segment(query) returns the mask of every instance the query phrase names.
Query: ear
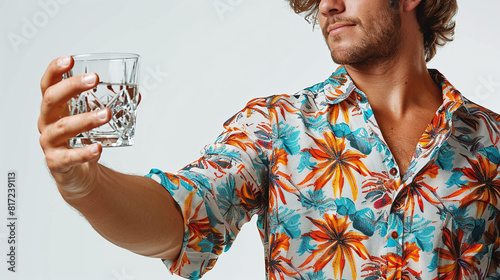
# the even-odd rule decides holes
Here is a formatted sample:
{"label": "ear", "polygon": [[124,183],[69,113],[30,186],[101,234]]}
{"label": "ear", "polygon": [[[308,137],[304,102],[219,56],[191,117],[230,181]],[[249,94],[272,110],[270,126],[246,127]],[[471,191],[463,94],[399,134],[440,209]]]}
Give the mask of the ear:
{"label": "ear", "polygon": [[418,5],[423,1],[421,0],[402,0],[403,4],[403,9],[405,12],[409,12],[415,10]]}

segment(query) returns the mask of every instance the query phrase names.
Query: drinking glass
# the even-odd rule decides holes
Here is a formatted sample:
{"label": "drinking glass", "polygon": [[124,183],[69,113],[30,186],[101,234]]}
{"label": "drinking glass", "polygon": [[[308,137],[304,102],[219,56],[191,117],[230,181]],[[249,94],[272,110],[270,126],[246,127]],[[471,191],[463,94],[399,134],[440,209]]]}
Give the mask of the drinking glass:
{"label": "drinking glass", "polygon": [[76,75],[95,72],[99,77],[99,82],[97,86],[92,89],[82,93],[68,101],[69,113],[72,115],[108,108],[111,110],[111,119],[108,123],[101,126],[80,134],[68,141],[72,148],[81,147],[94,143],[99,143],[104,147],[115,147],[130,146],[134,144],[136,115],[137,107],[140,101],[140,95],[138,91],[139,55],[128,53],[98,53],[94,54],[83,54],[73,55],[74,67],[62,77],[68,78]]}

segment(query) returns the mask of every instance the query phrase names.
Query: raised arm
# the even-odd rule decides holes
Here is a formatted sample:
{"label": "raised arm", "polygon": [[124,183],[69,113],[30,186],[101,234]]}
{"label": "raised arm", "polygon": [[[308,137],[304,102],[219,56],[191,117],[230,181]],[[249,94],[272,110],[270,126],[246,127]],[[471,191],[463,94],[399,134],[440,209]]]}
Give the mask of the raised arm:
{"label": "raised arm", "polygon": [[40,144],[44,152],[49,169],[56,182],[58,189],[65,201],[77,209],[104,238],[119,246],[141,255],[166,259],[175,259],[179,254],[182,244],[184,227],[182,215],[170,194],[156,181],[145,177],[122,174],[98,164],[102,149],[100,145],[94,144],[81,148],[71,149],[68,144],[68,139],[80,133],[102,125],[110,120],[109,109],[72,116],[68,116],[67,101],[74,96],[97,85],[99,77],[94,73],[77,76],[62,80],[62,74],[68,71],[74,63],[71,57],[65,56],[51,62],[41,80],[42,102],[38,125],[40,133]]}

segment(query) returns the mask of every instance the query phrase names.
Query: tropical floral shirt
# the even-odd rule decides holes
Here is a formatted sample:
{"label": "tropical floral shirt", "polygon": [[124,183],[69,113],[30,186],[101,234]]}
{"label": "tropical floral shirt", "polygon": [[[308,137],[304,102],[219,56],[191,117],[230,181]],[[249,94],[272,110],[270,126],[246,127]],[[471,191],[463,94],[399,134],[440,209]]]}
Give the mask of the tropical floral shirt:
{"label": "tropical floral shirt", "polygon": [[212,268],[221,253],[229,249],[242,226],[254,215],[258,215],[257,225],[264,245],[267,279],[274,279],[500,279],[499,207],[500,203],[500,116],[466,99],[436,70],[429,70],[430,76],[442,87],[443,103],[419,141],[409,168],[402,175],[379,129],[366,95],[356,87],[342,65],[325,81],[292,95],[281,95],[254,99],[242,110],[224,124],[224,131],[213,144],[206,146],[201,158],[172,175],[153,168],[148,176],[157,178],[178,203],[184,216],[185,228],[183,247],[178,259],[174,261],[163,260],[171,272],[190,279],[197,279]]}

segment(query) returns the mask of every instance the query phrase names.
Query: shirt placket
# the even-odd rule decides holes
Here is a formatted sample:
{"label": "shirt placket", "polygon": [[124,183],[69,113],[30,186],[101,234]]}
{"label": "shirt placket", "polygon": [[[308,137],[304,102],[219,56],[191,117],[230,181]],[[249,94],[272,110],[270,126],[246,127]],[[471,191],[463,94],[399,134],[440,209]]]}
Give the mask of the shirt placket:
{"label": "shirt placket", "polygon": [[[395,197],[392,197],[392,202],[388,216],[388,222],[386,240],[386,250],[387,272],[387,276],[391,275],[391,279],[401,279],[404,255],[404,218],[405,214],[403,205],[397,205],[394,203]],[[398,189],[401,189],[401,182],[399,178],[391,178],[391,180],[396,180]],[[396,177],[399,173],[391,176]]]}
{"label": "shirt placket", "polygon": [[[395,207],[394,202],[392,204],[386,216],[387,228],[385,238],[385,252],[387,272],[387,276],[391,275],[391,279],[400,279],[403,255],[403,227],[404,207]],[[371,109],[366,97],[363,93],[356,90],[355,93],[356,103],[361,112],[362,112],[365,123],[372,136],[377,138],[387,150],[389,150],[387,145],[383,138],[380,130],[373,115],[372,109]],[[383,171],[387,172],[389,178],[388,180],[394,181],[390,183],[396,184],[395,188],[398,190],[401,188],[400,171],[391,152]],[[396,194],[386,189],[386,193],[390,196],[392,201],[394,201]],[[379,182],[382,184],[388,184],[388,182]]]}

